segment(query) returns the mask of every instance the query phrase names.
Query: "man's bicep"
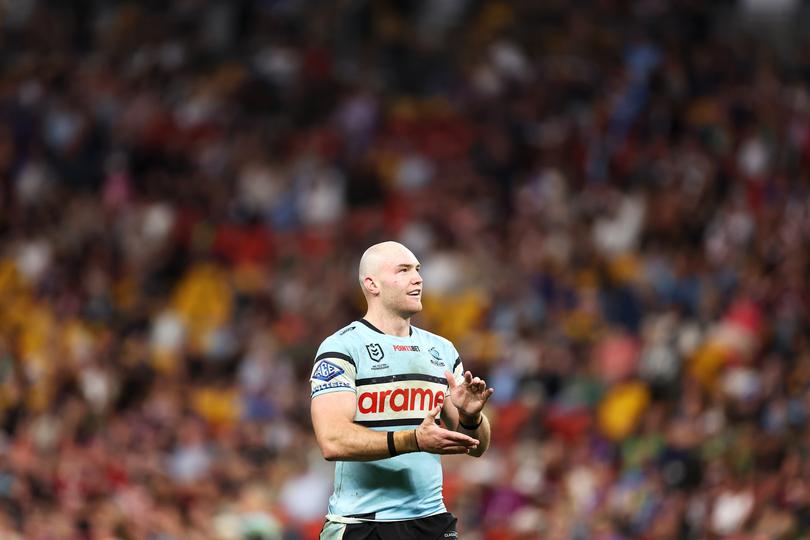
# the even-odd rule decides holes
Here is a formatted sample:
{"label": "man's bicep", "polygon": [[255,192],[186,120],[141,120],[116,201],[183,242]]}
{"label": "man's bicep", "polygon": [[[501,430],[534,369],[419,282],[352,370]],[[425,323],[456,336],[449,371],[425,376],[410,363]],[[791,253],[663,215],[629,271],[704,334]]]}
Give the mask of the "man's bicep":
{"label": "man's bicep", "polygon": [[313,426],[317,437],[320,438],[328,433],[331,429],[338,428],[342,425],[353,422],[356,410],[356,398],[354,392],[343,391],[341,392],[332,392],[314,397],[311,402],[311,414]]}
{"label": "man's bicep", "polygon": [[343,459],[346,455],[347,445],[351,440],[355,410],[355,393],[346,391],[336,391],[315,396],[311,402],[311,417],[316,439],[325,459],[330,460]]}

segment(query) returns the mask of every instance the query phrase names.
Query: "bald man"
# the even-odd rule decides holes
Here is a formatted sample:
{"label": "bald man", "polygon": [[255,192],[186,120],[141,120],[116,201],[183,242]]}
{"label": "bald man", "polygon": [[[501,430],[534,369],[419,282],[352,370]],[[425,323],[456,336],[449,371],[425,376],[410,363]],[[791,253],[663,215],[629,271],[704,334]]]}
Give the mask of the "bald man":
{"label": "bald man", "polygon": [[457,538],[456,518],[444,508],[440,454],[482,455],[489,445],[491,427],[481,410],[493,392],[483,380],[466,371],[452,342],[411,325],[410,318],[422,309],[422,281],[419,262],[411,251],[397,242],[384,242],[366,249],[359,264],[359,279],[368,307],[366,315],[326,338],[318,350],[311,376],[311,414],[316,437],[325,459],[336,462],[334,489],[320,539],[419,540]]}

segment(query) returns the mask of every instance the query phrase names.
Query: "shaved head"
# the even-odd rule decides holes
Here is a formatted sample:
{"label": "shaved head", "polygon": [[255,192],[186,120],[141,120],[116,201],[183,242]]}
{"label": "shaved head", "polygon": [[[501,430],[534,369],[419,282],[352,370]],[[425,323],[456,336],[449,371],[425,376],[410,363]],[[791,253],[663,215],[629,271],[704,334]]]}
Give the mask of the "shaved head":
{"label": "shaved head", "polygon": [[375,277],[386,262],[392,262],[398,257],[411,258],[415,259],[415,255],[406,247],[398,242],[391,241],[387,241],[370,246],[364,253],[360,259],[358,276],[361,286],[366,276]]}

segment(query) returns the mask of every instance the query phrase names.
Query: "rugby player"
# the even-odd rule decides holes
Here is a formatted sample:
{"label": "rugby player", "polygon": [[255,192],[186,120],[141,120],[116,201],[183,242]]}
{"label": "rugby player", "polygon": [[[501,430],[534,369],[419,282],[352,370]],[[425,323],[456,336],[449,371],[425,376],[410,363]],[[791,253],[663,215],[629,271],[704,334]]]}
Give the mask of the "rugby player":
{"label": "rugby player", "polygon": [[451,341],[411,325],[410,318],[422,309],[423,282],[420,273],[420,263],[411,251],[397,242],[385,242],[367,248],[359,263],[359,279],[368,307],[365,316],[324,339],[318,350],[311,376],[311,414],[316,437],[325,459],[336,462],[334,486],[320,539],[325,540],[423,540],[457,538],[456,518],[444,508],[440,454],[482,455],[490,444],[490,425],[482,410],[493,391],[483,380],[466,371]]}

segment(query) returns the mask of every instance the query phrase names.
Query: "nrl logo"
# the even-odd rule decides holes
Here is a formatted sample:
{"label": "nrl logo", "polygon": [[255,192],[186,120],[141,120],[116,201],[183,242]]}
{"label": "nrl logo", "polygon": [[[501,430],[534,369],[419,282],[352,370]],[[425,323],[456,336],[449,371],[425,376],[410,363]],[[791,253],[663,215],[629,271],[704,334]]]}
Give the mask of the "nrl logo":
{"label": "nrl logo", "polygon": [[384,356],[384,353],[382,348],[379,344],[375,343],[373,344],[367,344],[366,347],[369,356],[372,361],[378,362],[382,360]]}

